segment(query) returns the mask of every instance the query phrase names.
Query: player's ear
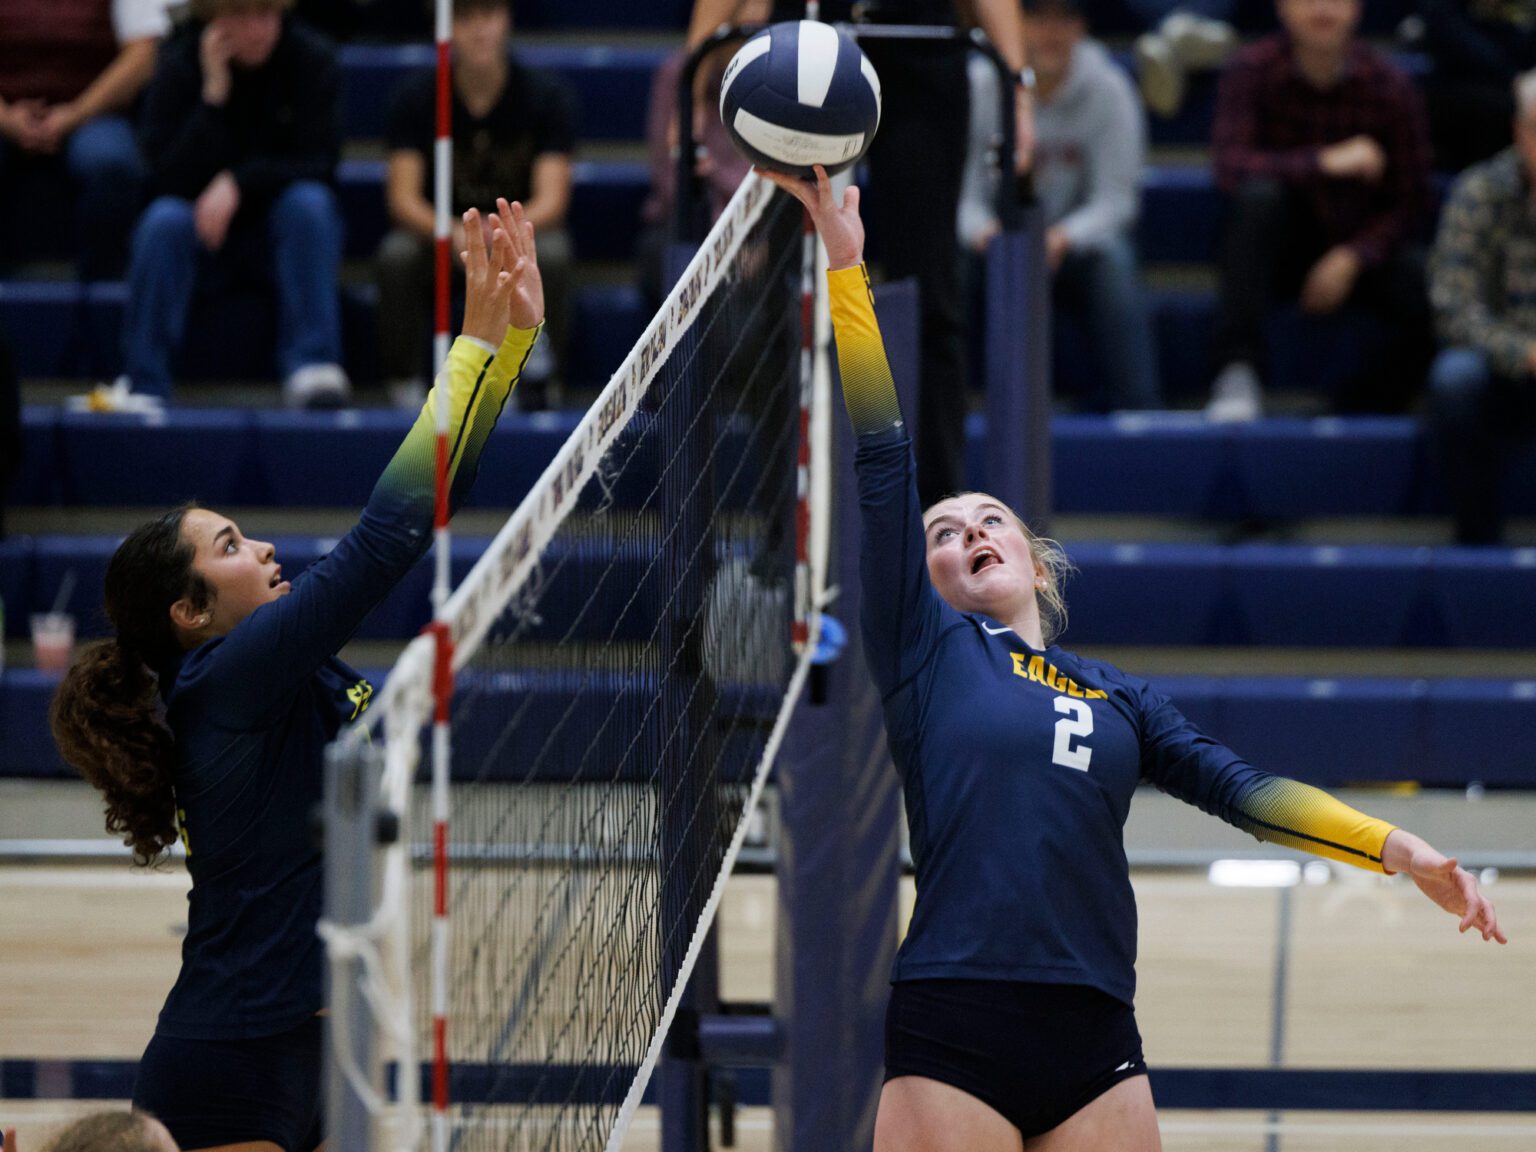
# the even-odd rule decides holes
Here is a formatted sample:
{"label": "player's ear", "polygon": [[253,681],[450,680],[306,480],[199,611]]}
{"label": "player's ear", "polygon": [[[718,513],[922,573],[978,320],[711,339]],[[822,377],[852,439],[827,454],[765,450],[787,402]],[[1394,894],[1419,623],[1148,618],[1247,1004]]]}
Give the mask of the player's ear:
{"label": "player's ear", "polygon": [[168,610],[173,625],[183,631],[194,632],[210,622],[211,614],[207,606],[198,607],[189,597],[182,597],[173,603]]}

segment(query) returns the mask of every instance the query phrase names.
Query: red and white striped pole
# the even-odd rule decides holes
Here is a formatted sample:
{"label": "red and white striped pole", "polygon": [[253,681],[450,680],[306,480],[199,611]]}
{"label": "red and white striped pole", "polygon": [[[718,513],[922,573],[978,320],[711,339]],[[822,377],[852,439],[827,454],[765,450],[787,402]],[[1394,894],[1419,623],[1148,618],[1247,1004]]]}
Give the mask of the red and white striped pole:
{"label": "red and white striped pole", "polygon": [[[433,1152],[447,1152],[449,1144],[447,1027],[449,938],[447,913],[448,870],[450,710],[453,687],[453,638],[444,614],[449,592],[450,558],[449,507],[449,405],[441,396],[435,404],[436,430],[433,621],[429,628],[436,640],[432,758],[432,793],[434,860],[434,905],[431,938],[431,1006],[433,1022],[433,1077],[431,1143]],[[443,373],[450,348],[450,250],[452,198],[451,77],[452,0],[435,0],[436,74],[436,132],[434,154],[435,255],[436,259],[434,359],[434,378]]]}

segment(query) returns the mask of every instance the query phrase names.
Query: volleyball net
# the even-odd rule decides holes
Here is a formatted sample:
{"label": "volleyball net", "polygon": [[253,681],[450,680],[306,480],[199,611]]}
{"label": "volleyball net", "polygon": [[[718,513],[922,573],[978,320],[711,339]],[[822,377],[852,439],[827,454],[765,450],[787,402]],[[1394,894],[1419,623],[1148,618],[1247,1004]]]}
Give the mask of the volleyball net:
{"label": "volleyball net", "polygon": [[[372,919],[347,930],[327,922],[338,1034],[367,1025],[377,1037],[372,1068],[341,1061],[372,1113],[374,1147],[415,1147],[420,1139],[418,1096],[430,1099],[434,1149],[617,1149],[642,1095],[809,665],[826,525],[813,507],[815,436],[827,406],[813,401],[813,377],[825,378],[825,356],[814,349],[814,254],[799,205],[753,175],[739,189],[641,338],[539,481],[439,613],[438,631],[409,646],[377,696],[366,733],[383,751],[382,799],[403,832],[384,852]],[[339,985],[361,973],[366,1011],[357,1019]],[[435,759],[436,793],[419,785]],[[401,1071],[431,1065],[420,1079]]]}

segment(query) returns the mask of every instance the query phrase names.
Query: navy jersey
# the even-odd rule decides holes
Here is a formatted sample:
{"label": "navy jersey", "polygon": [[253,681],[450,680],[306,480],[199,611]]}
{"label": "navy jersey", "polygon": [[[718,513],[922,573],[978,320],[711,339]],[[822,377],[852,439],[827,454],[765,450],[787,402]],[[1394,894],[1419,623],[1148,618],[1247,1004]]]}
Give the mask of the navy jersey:
{"label": "navy jersey", "polygon": [[203,644],[160,672],[167,721],[176,739],[175,793],[192,885],[180,975],[161,1012],[157,1033],[184,1039],[236,1039],[269,1036],[294,1028],[322,1008],[322,946],[315,933],[323,895],[320,851],[311,832],[311,814],[321,798],[323,749],[342,726],[366,711],[373,686],[334,656],[369,612],[422,556],[432,540],[436,405],[446,391],[452,434],[453,497],[458,500],[473,480],[479,455],[533,342],[535,332],[511,329],[500,350],[460,337],[419,418],[377,484],[358,523],[329,554],[292,580],[289,594],[259,608],[226,635]]}
{"label": "navy jersey", "polygon": [[1261,771],[1198,730],[1144,680],[1053,646],[1039,651],[1001,622],[947,605],[930,583],[911,445],[899,415],[863,272],[853,268],[829,274],[846,405],[860,438],[856,458],[862,517],[862,629],[867,660],[882,697],[891,753],[903,782],[917,882],[917,901],[909,933],[896,958],[892,979],[967,978],[1092,985],[1130,1004],[1134,994],[1136,914],[1122,832],[1134,791],[1143,779],[1261,838],[1381,870],[1381,849],[1391,826],[1356,812],[1315,788]]}

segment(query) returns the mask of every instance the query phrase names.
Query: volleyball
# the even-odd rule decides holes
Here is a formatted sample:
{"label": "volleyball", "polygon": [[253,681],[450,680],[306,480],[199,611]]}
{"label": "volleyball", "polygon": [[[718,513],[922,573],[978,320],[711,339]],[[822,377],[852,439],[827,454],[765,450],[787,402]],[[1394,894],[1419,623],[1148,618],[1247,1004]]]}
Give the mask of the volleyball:
{"label": "volleyball", "polygon": [[720,110],[723,122],[734,143],[754,164],[790,175],[813,176],[813,165],[821,164],[830,175],[852,166],[867,152],[879,124],[881,105],[880,83],[872,65],[849,35],[818,21],[793,21],[771,25],[746,41],[731,60],[722,79]]}

